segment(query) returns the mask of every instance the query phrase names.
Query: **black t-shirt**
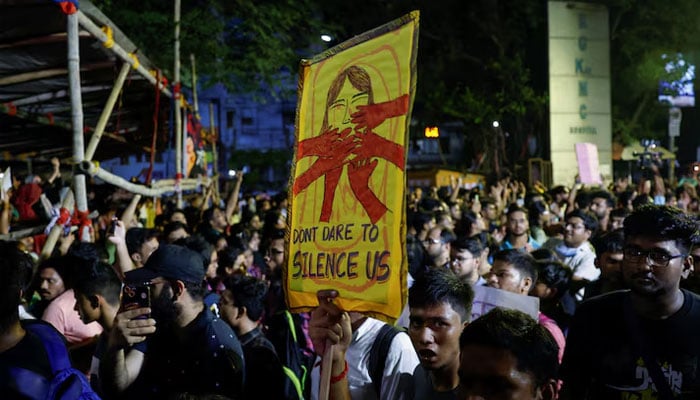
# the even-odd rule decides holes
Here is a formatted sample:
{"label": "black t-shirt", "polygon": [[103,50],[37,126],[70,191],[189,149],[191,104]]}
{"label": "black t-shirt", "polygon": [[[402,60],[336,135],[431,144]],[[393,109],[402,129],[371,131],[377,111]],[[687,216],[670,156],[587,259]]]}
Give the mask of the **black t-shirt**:
{"label": "black t-shirt", "polygon": [[187,327],[172,331],[159,331],[147,341],[144,364],[137,380],[128,390],[128,399],[143,398],[155,399],[170,398],[174,395],[185,393],[194,395],[217,394],[238,399],[242,393],[245,367],[242,348],[238,339],[228,324],[222,320],[214,317],[209,309],[205,308]]}
{"label": "black t-shirt", "polygon": [[284,399],[284,373],[281,361],[279,359],[271,342],[265,337],[260,329],[256,329],[246,334],[239,337],[242,345],[245,358],[245,363],[246,373],[245,380],[244,399]]}
{"label": "black t-shirt", "polygon": [[629,301],[630,291],[612,292],[586,301],[578,307],[568,334],[566,349],[561,369],[561,375],[568,392],[573,394],[575,399],[610,399],[655,398],[657,393],[634,336],[641,334],[645,335],[643,341],[649,344],[650,352],[654,354],[676,398],[689,399],[700,399],[700,297],[683,289],[684,303],[678,312],[665,320],[653,320],[639,318],[639,333],[629,328],[624,314],[628,309],[625,303]]}

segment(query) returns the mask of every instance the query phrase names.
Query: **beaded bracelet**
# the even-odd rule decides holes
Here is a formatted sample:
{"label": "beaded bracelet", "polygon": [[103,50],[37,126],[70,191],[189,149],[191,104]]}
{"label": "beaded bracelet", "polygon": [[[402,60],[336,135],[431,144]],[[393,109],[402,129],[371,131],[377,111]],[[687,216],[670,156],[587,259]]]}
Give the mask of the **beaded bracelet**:
{"label": "beaded bracelet", "polygon": [[347,376],[348,370],[348,364],[346,360],[345,363],[344,369],[341,374],[340,374],[336,376],[331,376],[330,381],[331,384],[334,384],[341,381],[342,380]]}

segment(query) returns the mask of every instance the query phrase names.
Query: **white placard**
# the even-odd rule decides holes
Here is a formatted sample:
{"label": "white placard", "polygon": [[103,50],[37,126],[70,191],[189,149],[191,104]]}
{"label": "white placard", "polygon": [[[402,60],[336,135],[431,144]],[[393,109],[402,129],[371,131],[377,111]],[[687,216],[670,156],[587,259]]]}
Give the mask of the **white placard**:
{"label": "white placard", "polygon": [[539,308],[539,298],[531,296],[515,294],[507,291],[486,286],[473,286],[474,292],[474,297],[472,309],[471,322],[480,316],[497,307],[512,309],[524,312],[536,320],[538,320]]}

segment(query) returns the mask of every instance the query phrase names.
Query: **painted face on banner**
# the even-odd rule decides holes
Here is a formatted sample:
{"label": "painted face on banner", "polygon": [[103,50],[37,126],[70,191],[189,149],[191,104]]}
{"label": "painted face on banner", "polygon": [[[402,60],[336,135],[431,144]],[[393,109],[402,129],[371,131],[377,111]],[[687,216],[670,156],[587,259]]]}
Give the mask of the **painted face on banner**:
{"label": "painted face on banner", "polygon": [[368,105],[369,101],[368,93],[360,91],[353,86],[348,78],[346,78],[340,91],[336,99],[331,105],[329,109],[328,116],[329,125],[340,130],[348,127],[352,127],[351,120],[351,115],[358,111],[358,106],[363,105]]}

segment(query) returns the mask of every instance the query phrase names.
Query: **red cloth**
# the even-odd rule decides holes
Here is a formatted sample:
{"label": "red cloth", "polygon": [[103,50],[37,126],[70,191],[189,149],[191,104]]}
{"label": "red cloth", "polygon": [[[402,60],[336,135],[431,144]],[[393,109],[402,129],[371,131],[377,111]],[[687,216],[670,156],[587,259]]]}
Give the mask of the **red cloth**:
{"label": "red cloth", "polygon": [[38,217],[32,207],[39,199],[42,193],[42,189],[37,183],[27,183],[20,186],[12,200],[12,201],[18,212],[20,221],[30,221],[38,219]]}

